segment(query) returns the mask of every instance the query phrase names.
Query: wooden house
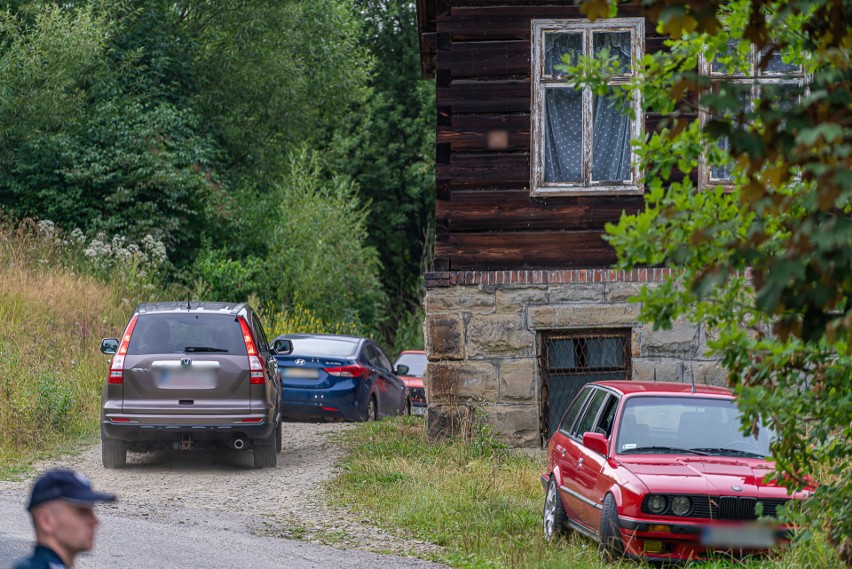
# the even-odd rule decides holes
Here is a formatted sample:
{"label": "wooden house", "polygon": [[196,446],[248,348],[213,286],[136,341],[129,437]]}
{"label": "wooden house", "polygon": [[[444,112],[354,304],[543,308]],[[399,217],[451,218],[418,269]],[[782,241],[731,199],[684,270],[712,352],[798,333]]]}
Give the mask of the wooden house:
{"label": "wooden house", "polygon": [[546,440],[573,397],[585,382],[603,379],[652,379],[724,384],[724,374],[714,361],[705,358],[705,332],[685,323],[659,332],[637,322],[638,306],[627,301],[646,284],[662,281],[665,269],[610,270],[616,255],[602,238],[605,224],[643,207],[642,187],[632,163],[629,139],[654,126],[657,117],[640,114],[632,122],[609,98],[567,87],[558,65],[564,54],[588,53],[605,48],[620,58],[625,75],[612,78],[613,84],[627,79],[641,54],[664,48],[662,40],[630,6],[620,8],[619,19],[587,21],[572,0],[417,0],[423,78],[435,78],[437,101],[435,270],[426,275],[427,427],[432,436],[458,429],[474,407],[481,408],[503,438],[516,446],[535,446]]}

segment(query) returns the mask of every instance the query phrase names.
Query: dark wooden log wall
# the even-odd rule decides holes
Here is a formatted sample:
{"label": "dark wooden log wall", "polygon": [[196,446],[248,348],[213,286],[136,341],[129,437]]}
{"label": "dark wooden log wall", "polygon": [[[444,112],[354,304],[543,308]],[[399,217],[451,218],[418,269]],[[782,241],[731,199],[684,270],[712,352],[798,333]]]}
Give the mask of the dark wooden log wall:
{"label": "dark wooden log wall", "polygon": [[[436,270],[482,269],[487,270],[600,267],[611,265],[615,258],[613,250],[602,240],[604,223],[617,221],[623,211],[634,212],[643,207],[642,196],[591,196],[530,198],[531,19],[573,19],[582,17],[573,1],[451,0],[420,0],[422,61],[424,73],[434,73],[436,79],[438,122],[437,133]],[[650,34],[646,38],[646,53],[662,49],[662,38]],[[500,149],[489,143],[489,132],[502,131]],[[626,6],[620,9],[619,17],[638,17],[637,8]],[[645,128],[652,128],[658,117],[647,116]]]}

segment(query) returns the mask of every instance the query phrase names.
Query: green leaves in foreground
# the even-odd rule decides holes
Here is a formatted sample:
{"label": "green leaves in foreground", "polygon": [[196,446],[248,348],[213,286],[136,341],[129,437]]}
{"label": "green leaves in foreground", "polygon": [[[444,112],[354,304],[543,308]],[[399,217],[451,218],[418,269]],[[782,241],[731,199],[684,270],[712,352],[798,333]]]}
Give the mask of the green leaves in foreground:
{"label": "green leaves in foreground", "polygon": [[[852,562],[852,351],[852,32],[852,4],[844,0],[712,1],[704,4],[650,0],[642,8],[660,32],[668,35],[667,50],[644,56],[636,77],[625,86],[625,98],[639,93],[646,111],[663,114],[662,128],[633,143],[644,176],[646,210],[606,228],[623,270],[639,265],[679,268],[669,282],[641,293],[643,319],[665,329],[681,318],[707,325],[715,339],[708,344],[727,368],[729,381],[738,391],[747,431],[760,421],[772,425],[780,436],[772,445],[778,476],[797,489],[813,479],[819,485],[806,513],[811,528],[826,526],[830,540],[844,558]],[[784,85],[767,81],[734,82],[721,76],[710,78],[699,72],[699,61],[724,72],[764,77],[774,53],[775,64],[794,76]],[[730,185],[706,184],[696,188],[696,167],[701,164],[733,173]],[[569,66],[569,75],[596,86],[603,63],[586,59]],[[589,2],[587,13],[602,14],[600,2]],[[807,77],[807,90],[795,77]],[[751,54],[760,54],[752,68]]]}

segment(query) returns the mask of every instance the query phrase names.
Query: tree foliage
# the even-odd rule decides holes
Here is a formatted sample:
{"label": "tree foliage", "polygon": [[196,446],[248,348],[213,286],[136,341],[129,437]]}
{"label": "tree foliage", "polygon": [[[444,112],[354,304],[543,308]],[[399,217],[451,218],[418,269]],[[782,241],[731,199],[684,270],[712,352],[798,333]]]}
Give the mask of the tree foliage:
{"label": "tree foliage", "polygon": [[[622,217],[620,224],[608,227],[609,239],[618,253],[621,269],[639,265],[679,267],[671,281],[641,294],[643,319],[665,328],[680,317],[707,324],[717,336],[711,345],[727,369],[750,429],[762,420],[774,427],[780,436],[772,445],[778,477],[799,488],[813,478],[821,482],[808,508],[814,519],[821,519],[843,558],[852,560],[852,439],[852,204],[852,27],[852,4],[846,0],[713,1],[695,4],[671,0],[650,0],[641,4],[658,31],[669,36],[667,51],[643,57],[638,78],[625,87],[623,96],[639,91],[646,111],[665,115],[663,127],[634,143],[644,175],[646,211]],[[697,68],[702,59],[732,69],[753,49],[764,54],[763,65],[776,53],[785,63],[803,66],[809,79],[807,91],[797,98],[768,86],[744,99],[741,85],[725,81],[715,90]],[[567,64],[578,82],[600,87],[612,62],[605,56]],[[733,187],[697,187],[694,174],[701,160],[735,170]],[[606,0],[586,0],[582,10],[591,17],[615,15],[618,5]],[[696,99],[708,117],[703,121],[697,112]]]}
{"label": "tree foliage", "polygon": [[363,331],[376,331],[384,300],[379,281],[381,266],[376,250],[367,244],[366,222],[369,212],[360,202],[355,185],[344,177],[327,175],[317,153],[304,150],[293,157],[289,175],[277,190],[278,207],[273,211],[277,220],[272,237],[270,262],[275,264],[279,277],[277,298],[285,299],[287,306],[308,306],[321,321],[351,323]]}
{"label": "tree foliage", "polygon": [[389,300],[384,335],[392,344],[399,324],[420,306],[421,275],[431,262],[431,256],[426,244],[431,240],[434,209],[434,82],[419,79],[419,46],[414,2],[406,0],[354,0],[354,12],[361,23],[360,42],[371,52],[373,62],[367,102],[353,132],[341,141],[341,169],[357,180],[363,200],[370,203],[371,213],[367,220],[370,244],[377,249],[384,265],[383,280]]}
{"label": "tree foliage", "polygon": [[[69,231],[78,226],[92,239],[100,232],[140,243],[146,236],[166,244],[169,261],[160,275],[189,288],[199,298],[243,300],[252,295],[285,310],[297,299],[324,319],[349,318],[375,332],[387,307],[375,305],[384,300],[375,251],[363,243],[362,228],[369,218],[372,227],[393,226],[392,231],[373,235],[374,241],[405,242],[405,246],[383,248],[387,256],[418,247],[411,239],[425,222],[423,180],[389,181],[375,178],[376,160],[392,148],[397,161],[392,168],[428,173],[407,148],[421,149],[419,123],[382,123],[399,119],[368,108],[386,95],[379,83],[395,71],[374,69],[372,53],[383,54],[382,48],[366,40],[364,19],[351,0],[258,0],[248,3],[231,0],[74,0],[58,3],[47,0],[8,1],[0,17],[0,203],[16,216],[51,220]],[[330,257],[340,266],[357,264],[362,272],[345,280],[365,288],[351,294],[317,294],[333,290],[315,270],[313,284],[280,261],[287,258],[299,265],[300,252],[326,253],[318,244],[328,229],[312,212],[351,217],[334,230],[338,242],[357,258]],[[283,188],[327,184],[341,192],[319,190],[303,193],[293,211],[282,206]],[[414,262],[395,266],[408,290],[420,267]],[[391,132],[398,142],[369,140],[364,128]],[[324,167],[303,167],[303,147],[311,147],[310,162]],[[364,212],[372,196],[377,198],[377,216]],[[356,182],[362,178],[372,188],[359,197]],[[414,28],[407,28],[409,43],[395,54],[406,58]],[[312,225],[294,226],[295,215]],[[409,89],[418,92],[412,70]],[[412,197],[413,209],[401,199]],[[397,30],[384,40],[396,41]],[[341,276],[336,267],[327,277]],[[378,203],[387,196],[390,208]],[[404,225],[405,237],[394,233]]]}

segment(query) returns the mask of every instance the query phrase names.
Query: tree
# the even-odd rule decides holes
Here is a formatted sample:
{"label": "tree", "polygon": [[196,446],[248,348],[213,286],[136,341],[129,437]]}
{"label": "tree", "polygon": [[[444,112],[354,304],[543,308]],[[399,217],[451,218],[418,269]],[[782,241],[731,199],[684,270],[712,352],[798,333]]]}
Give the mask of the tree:
{"label": "tree", "polygon": [[364,334],[373,335],[377,329],[384,297],[379,277],[381,266],[376,250],[367,244],[366,222],[369,212],[359,199],[356,186],[343,176],[330,176],[325,172],[319,154],[303,148],[301,152],[293,155],[289,175],[277,189],[278,205],[274,215],[275,227],[271,236],[269,264],[275,267],[279,278],[276,297],[280,305],[291,307],[307,307],[323,322],[351,324]]}
{"label": "tree", "polygon": [[388,298],[386,325],[382,335],[392,345],[398,325],[419,307],[422,293],[421,273],[431,262],[426,243],[430,239],[434,208],[434,82],[419,80],[419,51],[415,4],[409,0],[354,0],[354,13],[361,22],[360,41],[372,55],[370,90],[366,105],[352,134],[338,140],[342,148],[338,169],[357,180],[363,201],[371,203],[371,213],[367,221],[370,244],[377,249],[384,267],[383,284]]}
{"label": "tree", "polygon": [[[718,337],[710,344],[726,367],[750,429],[764,421],[781,435],[772,445],[777,477],[800,489],[812,478],[821,482],[808,506],[812,521],[826,524],[828,537],[846,561],[852,560],[852,380],[852,80],[852,27],[852,4],[846,0],[711,1],[696,4],[672,0],[650,0],[641,3],[646,15],[668,39],[666,52],[644,56],[638,77],[624,88],[623,97],[639,91],[646,111],[664,114],[662,128],[633,143],[644,175],[646,209],[606,228],[624,270],[637,265],[677,267],[679,271],[667,283],[641,293],[643,319],[666,328],[678,317],[706,323]],[[794,95],[769,87],[757,90],[721,79],[715,84],[697,70],[702,59],[733,70],[751,53],[760,54],[762,70],[779,54],[784,65],[803,66],[809,77],[808,90]],[[615,59],[606,54],[565,64],[578,83],[602,90]],[[696,187],[695,172],[703,159],[712,167],[733,170],[733,185]],[[582,9],[590,18],[615,16],[618,4],[607,0],[584,0]],[[696,100],[707,119],[697,114]]]}

